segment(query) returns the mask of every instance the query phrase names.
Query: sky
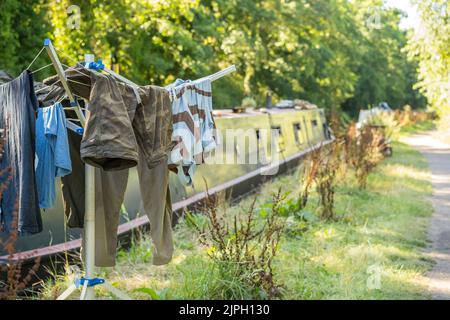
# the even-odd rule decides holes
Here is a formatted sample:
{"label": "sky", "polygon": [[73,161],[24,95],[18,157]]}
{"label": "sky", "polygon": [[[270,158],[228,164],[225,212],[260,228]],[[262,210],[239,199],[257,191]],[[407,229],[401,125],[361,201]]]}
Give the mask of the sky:
{"label": "sky", "polygon": [[416,5],[413,5],[410,0],[387,0],[385,4],[389,7],[395,7],[400,9],[404,11],[408,14],[408,18],[406,18],[402,21],[401,26],[403,28],[417,28],[419,25],[419,20]]}

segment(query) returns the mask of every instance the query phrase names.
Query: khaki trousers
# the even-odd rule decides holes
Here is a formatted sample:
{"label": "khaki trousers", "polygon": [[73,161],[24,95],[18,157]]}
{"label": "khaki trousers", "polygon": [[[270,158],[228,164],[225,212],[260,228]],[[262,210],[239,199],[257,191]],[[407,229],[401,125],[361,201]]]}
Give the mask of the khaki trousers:
{"label": "khaki trousers", "polygon": [[[162,265],[170,262],[173,252],[172,227],[172,210],[170,194],[168,183],[168,170],[167,161],[163,161],[154,168],[149,169],[143,153],[139,151],[139,157],[137,166],[143,210],[140,214],[146,214],[150,222],[150,234],[154,245],[153,258],[153,264]],[[105,171],[96,167],[96,192],[95,197],[96,217],[95,221],[96,241],[95,247],[96,255],[95,266],[110,267],[115,265],[115,261],[117,246],[117,230],[119,225],[121,208],[123,203],[128,181],[129,169],[117,171]],[[83,227],[84,217],[84,180],[84,166],[78,152],[71,152],[73,166],[75,161],[77,169],[77,175],[72,174],[63,178],[63,193],[65,209],[69,227]],[[74,134],[70,134],[69,141],[72,150],[77,151],[81,138]]]}

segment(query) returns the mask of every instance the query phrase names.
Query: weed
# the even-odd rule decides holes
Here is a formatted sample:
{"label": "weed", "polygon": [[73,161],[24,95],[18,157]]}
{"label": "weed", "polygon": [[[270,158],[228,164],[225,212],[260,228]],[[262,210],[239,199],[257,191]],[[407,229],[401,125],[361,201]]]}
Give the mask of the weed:
{"label": "weed", "polygon": [[317,147],[313,147],[305,161],[303,165],[303,171],[301,177],[300,186],[300,191],[298,196],[297,207],[299,211],[303,210],[307,206],[310,195],[311,189],[316,178],[317,173],[320,167],[324,161],[324,153],[322,152],[323,146],[321,145]]}
{"label": "weed", "polygon": [[359,131],[354,123],[349,128],[345,140],[345,155],[346,163],[350,164],[354,169],[358,184],[361,189],[366,189],[367,185],[367,179],[369,175],[384,158],[381,151],[383,147],[382,140],[383,138],[381,134],[369,126],[363,126]]}
{"label": "weed", "polygon": [[28,285],[36,274],[40,265],[40,258],[36,259],[31,269],[27,272],[25,276],[22,275],[22,267],[23,261],[16,258],[15,254],[16,252],[16,244],[18,236],[18,202],[16,202],[15,208],[13,214],[13,220],[9,228],[9,237],[5,240],[0,240],[0,246],[6,251],[8,256],[7,263],[0,265],[0,274],[6,274],[6,282],[0,282],[0,300],[12,300],[17,299],[19,294],[24,292]]}
{"label": "weed", "polygon": [[334,206],[335,200],[334,196],[337,183],[337,179],[336,179],[340,165],[340,154],[341,150],[340,146],[340,142],[336,142],[327,149],[322,151],[323,155],[321,157],[323,160],[321,164],[318,168],[314,179],[319,200],[319,205],[318,209],[321,219],[326,220],[330,220],[335,217]]}
{"label": "weed", "polygon": [[[277,212],[281,206],[282,197],[279,192],[274,198],[271,210],[261,219],[255,215],[255,209],[256,197],[243,217],[239,213],[233,217],[232,221],[228,222],[218,215],[217,204],[214,198],[207,195],[204,213],[208,217],[209,223],[203,228],[196,226],[200,235],[199,239],[202,244],[208,247],[208,255],[212,260],[222,282],[221,288],[225,297],[229,298],[234,296],[232,288],[227,285],[238,282],[252,292],[253,298],[264,298],[273,299],[281,296],[280,286],[275,281],[272,266],[272,262],[276,254],[283,226]],[[190,221],[195,225],[195,220]]]}
{"label": "weed", "polygon": [[[9,233],[8,237],[5,240],[0,238],[0,247],[7,252],[8,258],[6,264],[0,264],[0,275],[6,274],[6,282],[0,281],[0,300],[4,299],[7,300],[17,299],[19,293],[22,293],[35,275],[40,265],[40,258],[37,258],[33,266],[23,278],[22,273],[22,260],[15,258],[16,248],[16,244],[18,237],[18,200],[16,199],[15,207],[12,213],[13,220],[11,225],[7,226]],[[10,167],[0,171],[1,182],[0,183],[0,199],[12,181],[12,168]],[[0,131],[0,160],[2,159],[5,142],[5,132],[2,128]]]}

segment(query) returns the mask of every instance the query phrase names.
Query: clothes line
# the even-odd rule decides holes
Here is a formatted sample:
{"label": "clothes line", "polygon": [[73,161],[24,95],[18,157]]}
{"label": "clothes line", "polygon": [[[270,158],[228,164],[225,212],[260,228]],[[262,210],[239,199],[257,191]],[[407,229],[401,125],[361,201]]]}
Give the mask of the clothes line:
{"label": "clothes line", "polygon": [[[237,70],[235,65],[232,65],[220,71],[208,76],[203,77],[193,81],[186,81],[186,82],[182,84],[177,86],[177,87],[181,87],[199,83],[203,81],[208,80],[211,82],[213,82]],[[170,85],[165,88],[169,88],[173,86]]]}
{"label": "clothes line", "polygon": [[228,67],[211,75],[204,77],[200,78],[189,83],[190,82],[188,82],[183,85],[188,85],[194,83],[194,84],[197,83],[201,82],[205,80],[210,80],[208,81],[213,82],[237,70],[235,65],[232,65]]}
{"label": "clothes line", "polygon": [[[100,59],[97,63],[91,60],[85,62],[84,65],[85,67],[96,70],[101,70],[109,74],[118,80],[131,86],[137,88],[140,86],[125,77],[117,73],[112,70],[105,67]],[[212,82],[217,80],[237,70],[235,65],[232,65],[224,69],[211,75],[201,78],[197,80],[193,81],[195,83],[207,79]],[[90,59],[87,56],[86,59]]]}
{"label": "clothes line", "polygon": [[237,70],[235,65],[232,65],[214,74],[209,76],[208,78],[209,78],[211,82],[215,81],[231,73],[236,71]]}
{"label": "clothes line", "polygon": [[185,87],[191,85],[197,85],[208,80],[210,83],[219,79],[237,70],[235,65],[232,65],[218,72],[208,76],[200,78],[196,80],[192,81],[182,81],[179,79],[175,82],[182,82],[181,84],[173,85],[174,84],[164,87],[169,91],[170,95],[170,100],[173,102],[175,99],[176,94],[175,96],[173,93],[174,88],[175,90],[175,86],[178,90],[182,90]]}

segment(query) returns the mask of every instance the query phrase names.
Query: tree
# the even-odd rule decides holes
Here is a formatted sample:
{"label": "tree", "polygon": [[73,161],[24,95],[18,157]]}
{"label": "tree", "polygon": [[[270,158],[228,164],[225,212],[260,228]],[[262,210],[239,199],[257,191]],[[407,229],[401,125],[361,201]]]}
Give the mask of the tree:
{"label": "tree", "polygon": [[[355,113],[360,108],[386,100],[396,107],[408,104],[419,107],[423,102],[412,85],[416,82],[415,61],[408,61],[404,47],[406,43],[406,32],[399,29],[401,12],[383,7],[383,0],[300,0],[296,1],[280,0],[119,0],[115,1],[95,0],[25,0],[27,6],[16,0],[3,0],[0,18],[3,26],[0,36],[7,46],[0,54],[1,67],[18,73],[37,53],[45,34],[48,34],[61,54],[61,59],[67,66],[83,60],[85,53],[93,53],[108,66],[114,64],[120,73],[140,84],[166,85],[178,78],[195,79],[212,73],[235,63],[239,71],[214,85],[214,104],[216,108],[239,105],[244,97],[253,97],[262,106],[267,91],[271,90],[275,99],[305,99],[329,110],[340,111],[343,104],[344,110]],[[69,21],[74,17],[68,9],[74,5],[80,7],[80,23],[75,29]],[[375,12],[381,23],[375,27],[367,23]]]}
{"label": "tree", "polygon": [[431,107],[444,117],[450,114],[450,49],[449,45],[450,41],[450,6],[447,0],[425,0],[417,2],[421,23],[420,28],[411,34],[409,42],[409,50],[411,59],[419,61],[419,82],[417,86],[420,90],[427,98]]}
{"label": "tree", "polygon": [[44,39],[49,28],[49,26],[45,19],[45,13],[42,0],[1,0],[0,5],[0,43],[2,43],[2,50],[0,50],[0,70],[6,70],[12,75],[16,75],[29,65],[42,46]]}

